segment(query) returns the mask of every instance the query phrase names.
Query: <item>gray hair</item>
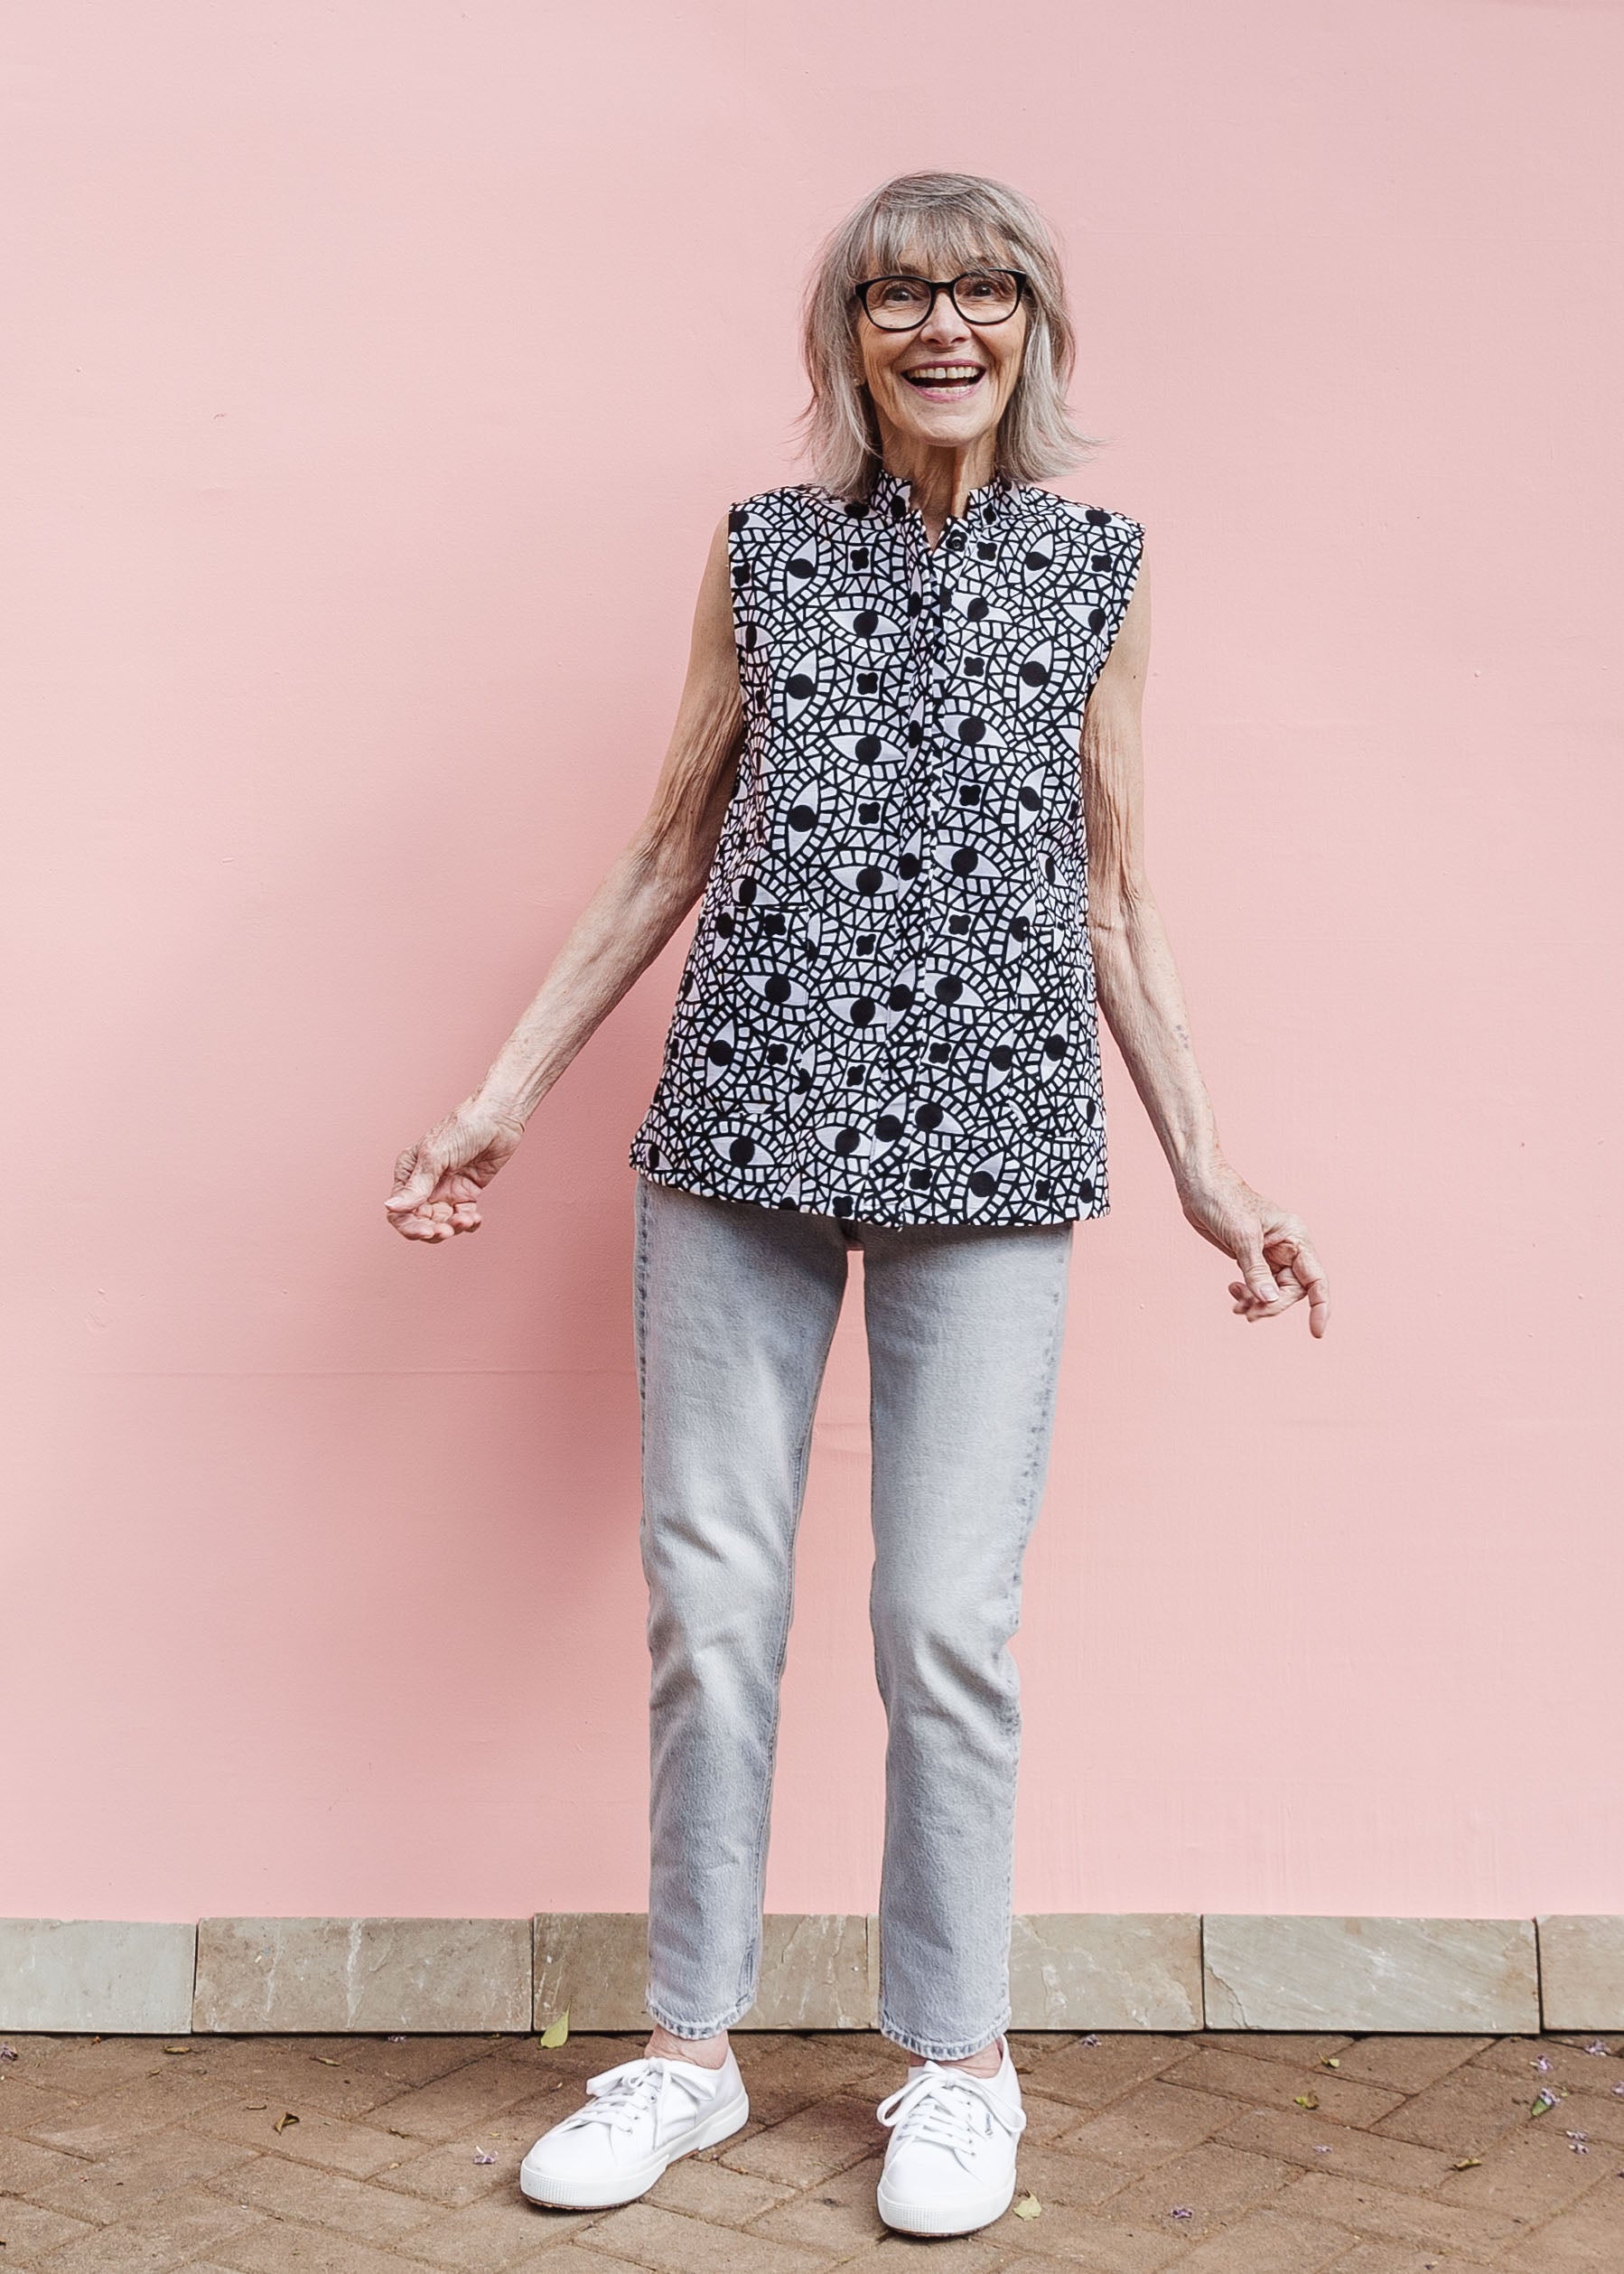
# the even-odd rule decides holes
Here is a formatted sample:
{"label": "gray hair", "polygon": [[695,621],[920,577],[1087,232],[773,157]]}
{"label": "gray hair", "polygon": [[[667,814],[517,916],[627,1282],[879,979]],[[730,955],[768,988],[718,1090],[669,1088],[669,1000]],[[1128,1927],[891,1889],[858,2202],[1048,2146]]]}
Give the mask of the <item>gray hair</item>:
{"label": "gray hair", "polygon": [[1022,368],[997,432],[996,469],[1016,482],[1035,482],[1074,463],[1097,445],[1071,424],[1065,396],[1075,361],[1075,337],[1067,309],[1059,257],[1047,223],[1029,198],[1000,182],[960,173],[920,173],[893,178],[866,197],[826,241],[807,288],[803,317],[803,353],[812,396],[801,420],[805,453],[819,482],[839,496],[858,497],[868,491],[882,463],[879,430],[860,362],[854,287],[865,278],[923,258],[938,276],[953,275],[993,255],[1026,274],[1027,331]]}

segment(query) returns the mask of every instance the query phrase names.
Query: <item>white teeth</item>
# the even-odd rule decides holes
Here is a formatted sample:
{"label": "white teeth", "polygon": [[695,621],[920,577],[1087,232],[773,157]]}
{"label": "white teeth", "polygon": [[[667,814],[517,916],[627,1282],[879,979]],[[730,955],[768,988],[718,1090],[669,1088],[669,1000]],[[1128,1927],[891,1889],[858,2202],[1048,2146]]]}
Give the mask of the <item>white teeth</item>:
{"label": "white teeth", "polygon": [[933,367],[916,367],[904,375],[914,380],[938,381],[977,379],[981,374],[981,367],[968,366],[937,366]]}

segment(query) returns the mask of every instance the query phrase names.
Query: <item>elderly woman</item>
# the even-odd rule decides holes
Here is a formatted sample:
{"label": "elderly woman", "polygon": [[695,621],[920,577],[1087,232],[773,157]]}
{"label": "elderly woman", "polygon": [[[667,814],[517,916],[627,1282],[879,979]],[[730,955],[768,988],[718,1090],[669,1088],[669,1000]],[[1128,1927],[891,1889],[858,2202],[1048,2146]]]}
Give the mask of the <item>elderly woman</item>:
{"label": "elderly woman", "polygon": [[723,2141],[748,2120],[748,2099],[726,2032],[754,2003],[779,1685],[813,1414],[854,1248],[861,1251],[872,1385],[874,1646],[888,1723],[879,2023],[912,2063],[878,2113],[891,2131],[877,2203],[889,2225],[923,2235],[968,2232],[1009,2206],[1023,2111],[1004,2032],[1019,1716],[1013,1658],[1023,1554],[1046,1475],[1074,1223],[1107,1208],[1097,999],[1159,1135],[1187,1221],[1235,1263],[1234,1311],[1254,1323],[1309,1299],[1311,1332],[1325,1330],[1327,1291],[1302,1221],[1251,1189],[1223,1157],[1142,853],[1140,708],[1151,635],[1142,527],[1036,485],[1078,454],[1065,403],[1074,343],[1051,236],[1026,198],[977,177],[923,173],[886,183],[834,234],[814,278],[805,319],[813,482],[737,503],[716,531],[699,593],[687,683],[652,804],[477,1091],[399,1160],[389,1212],[402,1235],[433,1243],[480,1226],[480,1197],[554,1083],[700,898],[657,1088],[635,1137],[635,1343],[643,1420],[642,1554],[650,1593],[652,1783],[648,2053],[591,2081],[586,2105],[537,2140],[520,2173],[530,2199],[579,2210],[631,2200],[680,2156]]}

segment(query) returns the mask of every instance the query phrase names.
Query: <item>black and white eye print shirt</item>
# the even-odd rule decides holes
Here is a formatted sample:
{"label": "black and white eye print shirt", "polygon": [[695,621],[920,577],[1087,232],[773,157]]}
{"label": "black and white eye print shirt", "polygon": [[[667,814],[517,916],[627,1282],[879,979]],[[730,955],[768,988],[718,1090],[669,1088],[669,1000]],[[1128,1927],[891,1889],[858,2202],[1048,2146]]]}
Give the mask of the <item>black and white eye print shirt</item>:
{"label": "black and white eye print shirt", "polygon": [[1107,1195],[1094,970],[1088,936],[1078,735],[1085,704],[1129,604],[1144,531],[1134,519],[1000,478],[973,494],[933,550],[906,483],[883,472],[867,501],[849,501],[807,484],[765,492],[732,510],[729,538],[746,740],[679,987],[658,1084],[628,1158],[649,1177],[704,1194],[886,1225],[1053,1222],[1105,1213]]}

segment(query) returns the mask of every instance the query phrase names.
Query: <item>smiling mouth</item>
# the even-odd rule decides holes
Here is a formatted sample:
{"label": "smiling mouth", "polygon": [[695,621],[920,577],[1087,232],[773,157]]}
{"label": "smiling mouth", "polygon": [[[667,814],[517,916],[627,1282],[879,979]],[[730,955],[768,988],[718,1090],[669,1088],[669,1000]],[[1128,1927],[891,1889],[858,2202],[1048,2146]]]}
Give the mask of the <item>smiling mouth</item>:
{"label": "smiling mouth", "polygon": [[985,375],[985,367],[963,362],[941,362],[908,369],[900,374],[912,388],[932,399],[953,400],[966,398]]}

